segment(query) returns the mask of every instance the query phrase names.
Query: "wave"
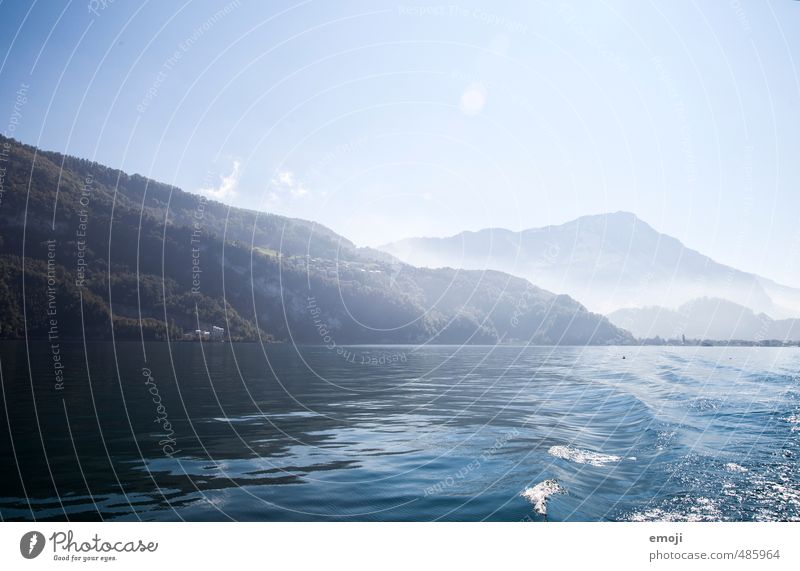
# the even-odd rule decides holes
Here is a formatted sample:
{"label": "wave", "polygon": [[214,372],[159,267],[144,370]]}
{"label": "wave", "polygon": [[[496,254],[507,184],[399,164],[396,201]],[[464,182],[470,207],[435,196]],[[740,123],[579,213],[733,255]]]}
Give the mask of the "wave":
{"label": "wave", "polygon": [[800,431],[800,418],[796,415],[791,415],[791,416],[781,419],[792,425],[791,432],[796,432]]}
{"label": "wave", "polygon": [[556,494],[563,494],[567,491],[554,479],[550,479],[541,482],[532,487],[526,489],[520,494],[533,505],[535,511],[541,515],[547,515],[547,501],[550,496]]}
{"label": "wave", "polygon": [[[563,445],[552,446],[547,453],[555,457],[560,458],[581,464],[587,464],[599,467],[614,463],[619,463],[624,459],[620,456],[604,454]],[[636,460],[636,457],[628,457],[627,460]]]}
{"label": "wave", "polygon": [[732,462],[728,462],[730,463],[725,464],[725,467],[729,472],[733,472],[742,473],[748,472],[747,468],[744,467],[738,464]]}
{"label": "wave", "polygon": [[678,507],[673,505],[673,509],[656,507],[634,513],[627,517],[627,521],[638,522],[707,522],[720,521],[723,519],[721,510],[712,499],[703,497],[699,497],[683,502],[677,502],[686,504]]}

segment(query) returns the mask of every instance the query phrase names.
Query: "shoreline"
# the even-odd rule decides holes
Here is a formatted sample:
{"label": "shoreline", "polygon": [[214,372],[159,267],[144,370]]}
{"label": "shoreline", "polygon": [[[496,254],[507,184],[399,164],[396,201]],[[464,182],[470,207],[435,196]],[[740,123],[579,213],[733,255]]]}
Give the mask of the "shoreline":
{"label": "shoreline", "polygon": [[[653,342],[653,340],[640,340],[639,342],[623,344],[551,344],[499,343],[492,344],[480,343],[369,343],[365,342],[341,344],[342,347],[521,347],[615,347],[619,348],[632,347],[725,347],[800,348],[800,341],[789,341],[771,340],[757,341],[735,340],[728,341],[716,340],[688,340],[684,342]],[[134,339],[128,338],[111,340],[107,339],[92,339],[70,338],[58,340],[62,343],[68,344],[125,343],[144,343],[183,344],[222,345],[233,344],[290,345],[302,347],[330,347],[323,343],[291,343],[283,341],[239,340],[231,341],[203,341],[179,339]],[[37,338],[0,338],[0,343],[50,343],[46,337]]]}

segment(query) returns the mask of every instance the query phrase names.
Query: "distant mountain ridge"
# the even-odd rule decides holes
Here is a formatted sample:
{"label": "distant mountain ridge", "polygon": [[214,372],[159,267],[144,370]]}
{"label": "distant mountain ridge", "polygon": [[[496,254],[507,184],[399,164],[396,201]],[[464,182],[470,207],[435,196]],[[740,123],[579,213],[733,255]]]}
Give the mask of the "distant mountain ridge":
{"label": "distant mountain ridge", "polygon": [[723,299],[701,298],[686,303],[674,310],[655,306],[640,308],[627,308],[614,311],[608,317],[616,325],[630,331],[638,338],[680,339],[684,334],[687,339],[698,339],[759,341],[770,340],[789,342],[800,340],[800,319],[789,319],[775,320],[763,313],[757,314],[748,308]]}
{"label": "distant mountain ridge", "polygon": [[9,150],[3,164],[3,197],[0,208],[0,338],[113,339],[181,339],[186,331],[222,326],[229,340],[255,340],[323,344],[335,349],[343,343],[477,343],[520,342],[547,344],[602,344],[634,342],[632,336],[569,297],[556,295],[509,274],[416,268],[382,252],[358,247],[329,229],[312,222],[230,207],[158,182],[86,160],[45,151],[0,136],[0,144]]}
{"label": "distant mountain ridge", "polygon": [[515,232],[503,229],[487,229],[474,232],[464,232],[448,238],[410,238],[385,245],[379,248],[410,264],[427,267],[451,267],[477,270],[492,269],[523,277],[549,290],[562,292],[582,301],[592,312],[609,313],[620,308],[656,305],[674,308],[699,297],[724,298],[774,318],[800,317],[800,290],[778,284],[768,279],[727,266],[685,246],[677,239],[659,232],[628,211],[585,216],[564,224]]}

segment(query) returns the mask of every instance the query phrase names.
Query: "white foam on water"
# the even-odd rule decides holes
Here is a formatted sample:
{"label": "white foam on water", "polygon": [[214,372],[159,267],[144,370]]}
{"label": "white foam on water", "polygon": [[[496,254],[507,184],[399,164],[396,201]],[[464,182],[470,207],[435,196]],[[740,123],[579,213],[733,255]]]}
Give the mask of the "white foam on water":
{"label": "white foam on water", "polygon": [[[563,445],[551,446],[548,451],[549,455],[582,464],[588,464],[594,466],[601,467],[609,464],[622,462],[623,458],[620,456],[604,454]],[[627,460],[636,460],[636,457],[628,457]]]}
{"label": "white foam on water", "polygon": [[541,482],[532,487],[526,489],[520,494],[533,505],[535,511],[542,515],[547,515],[547,501],[550,496],[556,494],[562,494],[567,492],[555,479],[549,479]]}
{"label": "white foam on water", "polygon": [[700,497],[693,500],[692,504],[687,509],[681,510],[671,510],[659,508],[653,508],[635,513],[625,518],[629,521],[636,522],[706,522],[721,521],[722,517],[722,513],[713,500],[704,497]]}
{"label": "white foam on water", "polygon": [[747,468],[745,468],[742,466],[732,462],[725,464],[725,467],[727,471],[734,472],[743,473],[748,472]]}

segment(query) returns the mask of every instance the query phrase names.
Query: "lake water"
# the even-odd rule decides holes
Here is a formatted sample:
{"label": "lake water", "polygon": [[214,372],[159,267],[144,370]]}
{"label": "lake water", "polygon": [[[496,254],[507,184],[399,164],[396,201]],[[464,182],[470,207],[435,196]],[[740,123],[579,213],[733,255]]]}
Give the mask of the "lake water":
{"label": "lake water", "polygon": [[800,520],[800,348],[621,347],[350,347],[338,348],[245,344],[60,344],[63,384],[58,388],[52,349],[48,343],[0,343],[2,386],[0,413],[0,514],[3,520],[507,520]]}

